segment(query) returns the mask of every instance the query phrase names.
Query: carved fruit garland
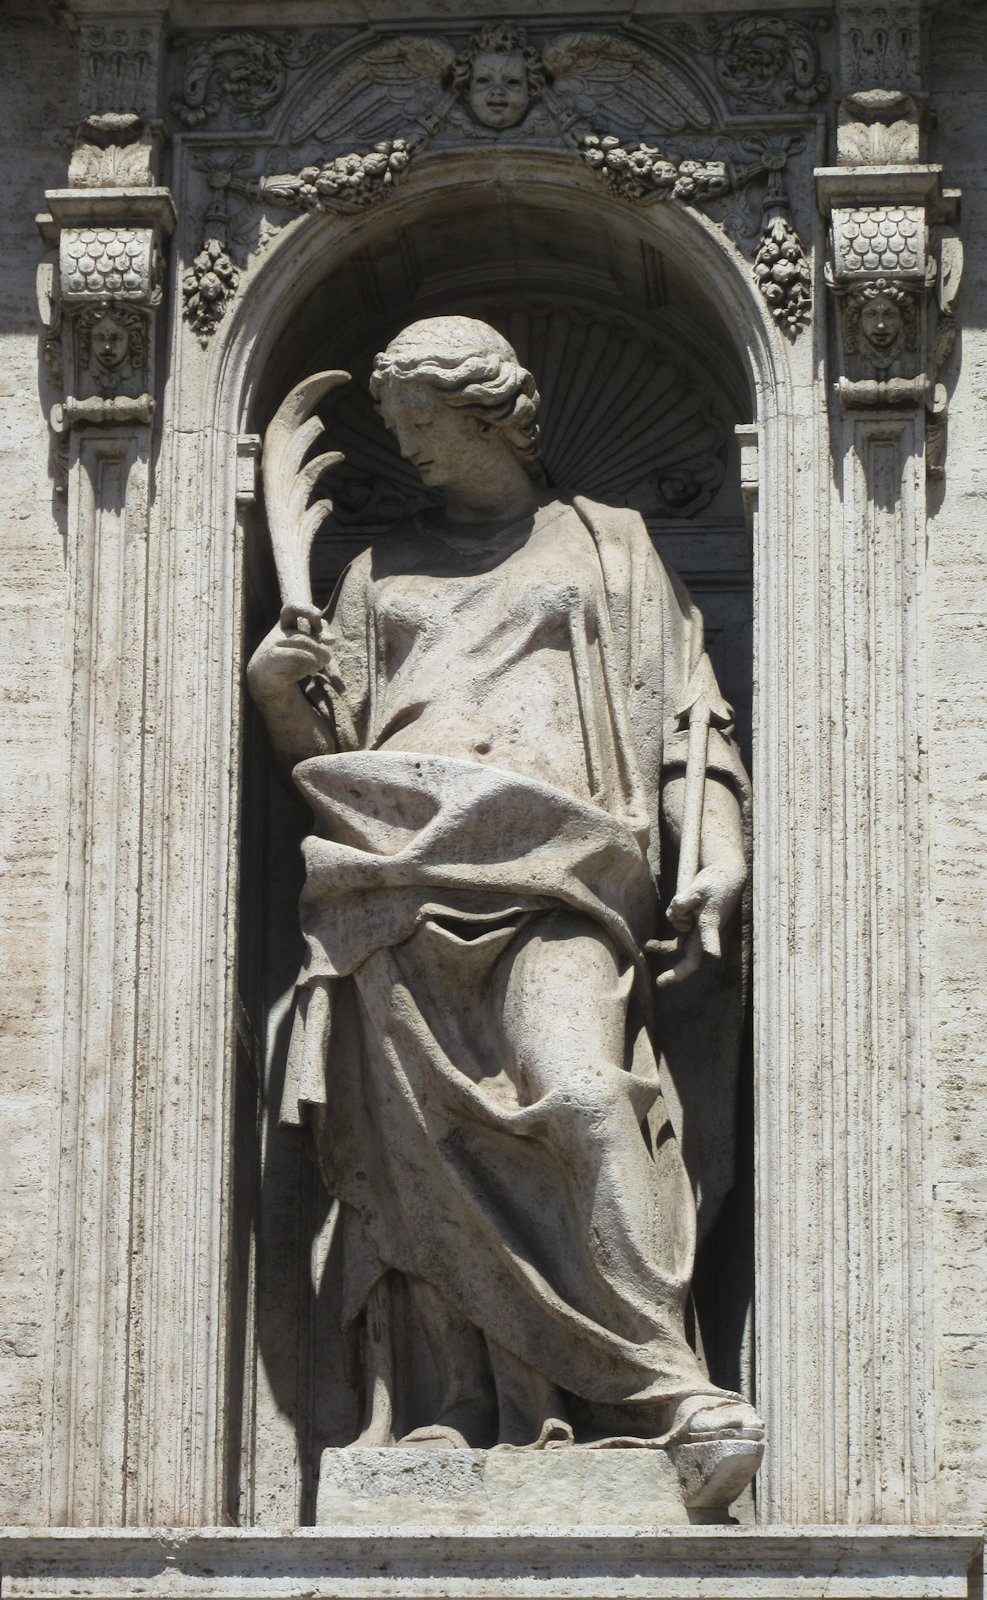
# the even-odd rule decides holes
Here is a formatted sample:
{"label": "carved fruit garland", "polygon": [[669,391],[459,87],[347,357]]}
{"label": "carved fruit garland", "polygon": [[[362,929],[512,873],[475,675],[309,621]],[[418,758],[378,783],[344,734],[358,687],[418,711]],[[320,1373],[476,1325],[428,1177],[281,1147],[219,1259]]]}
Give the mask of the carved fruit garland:
{"label": "carved fruit garland", "polygon": [[722,160],[673,159],[658,149],[642,143],[628,150],[617,136],[589,134],[579,138],[574,145],[581,157],[617,197],[635,203],[672,200],[687,204],[699,204],[722,197],[767,170],[770,179],[763,203],[764,218],[760,243],[753,264],[753,276],[776,321],[788,332],[794,334],[807,322],[811,307],[811,274],[802,243],[787,214],[788,202],[780,175],[790,154],[795,153],[795,143],[788,140],[775,149],[766,140],[752,139],[745,146],[761,157],[756,166],[731,174]]}

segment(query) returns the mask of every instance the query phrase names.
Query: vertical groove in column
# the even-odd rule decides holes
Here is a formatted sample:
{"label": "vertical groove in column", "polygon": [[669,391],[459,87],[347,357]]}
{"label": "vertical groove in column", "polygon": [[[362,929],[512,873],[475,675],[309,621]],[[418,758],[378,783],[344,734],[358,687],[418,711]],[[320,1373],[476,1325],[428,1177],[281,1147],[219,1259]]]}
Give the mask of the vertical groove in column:
{"label": "vertical groove in column", "polygon": [[138,1027],[138,943],[142,811],[147,471],[146,439],[114,430],[74,442],[70,476],[70,572],[72,663],[62,1100],[57,1146],[59,1182],[52,1254],[56,1339],[51,1391],[49,1508],[53,1521],[113,1525],[126,1519],[131,1275],[133,1257],[134,1119],[139,1094],[134,1043]]}
{"label": "vertical groove in column", "polygon": [[847,1362],[851,1374],[849,1488],[843,1515],[850,1521],[921,1522],[931,1516],[930,1428],[924,1413],[931,1407],[931,1344],[924,1238],[929,1211],[925,1145],[929,1038],[922,946],[928,910],[926,813],[924,619],[924,501],[918,481],[922,466],[921,419],[908,415],[889,419],[873,416],[851,423],[853,493],[848,497],[846,530],[847,876],[856,913],[847,920],[848,1248],[853,1272],[848,1303]]}

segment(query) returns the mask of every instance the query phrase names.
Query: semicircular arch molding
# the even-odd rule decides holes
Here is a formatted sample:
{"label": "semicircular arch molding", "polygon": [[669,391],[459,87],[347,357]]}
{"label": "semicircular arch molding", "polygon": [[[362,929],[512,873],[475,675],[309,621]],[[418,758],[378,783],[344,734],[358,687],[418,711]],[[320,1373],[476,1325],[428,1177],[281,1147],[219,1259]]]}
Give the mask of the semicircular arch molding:
{"label": "semicircular arch molding", "polygon": [[[712,374],[720,384],[720,423],[757,420],[763,491],[754,535],[754,565],[765,585],[753,628],[761,729],[779,725],[795,698],[796,576],[815,562],[811,537],[812,476],[797,481],[794,466],[805,392],[814,380],[815,338],[789,345],[775,326],[740,253],[710,221],[680,205],[628,208],[562,155],[492,151],[424,156],[385,204],[352,216],[310,215],[282,228],[251,268],[207,351],[179,323],[161,472],[171,480],[163,498],[167,531],[160,560],[166,592],[183,597],[161,623],[176,634],[161,658],[171,664],[161,690],[161,722],[186,728],[185,705],[201,706],[189,768],[203,794],[230,792],[203,847],[203,880],[231,930],[235,925],[236,847],[246,868],[249,846],[232,847],[240,783],[240,698],[245,646],[277,613],[261,508],[252,499],[237,438],[259,434],[289,385],[314,370],[367,350],[392,321],[449,308],[442,282],[417,281],[414,259],[401,266],[402,239],[421,227],[466,226],[471,211],[484,205],[509,237],[522,204],[542,214],[552,246],[541,258],[546,277],[521,283],[544,350],[549,340],[545,307],[569,277],[569,323],[596,305],[627,342],[647,324],[658,348],[677,342],[677,368],[690,382]],[[759,1003],[784,967],[788,912],[771,863],[785,850],[783,798],[791,759],[786,742],[763,736],[753,762],[759,804],[755,912],[760,944],[754,979],[758,1057],[770,1065],[777,1055],[778,1007]],[[360,265],[387,262],[410,275],[408,292],[393,301]],[[512,281],[508,261],[477,288],[477,295],[509,297]],[[768,1309],[784,1292],[783,1282],[767,1275],[757,1293]],[[227,1037],[235,1007],[216,995],[216,1028]],[[345,268],[360,303],[331,303]],[[597,255],[578,254],[579,230],[597,235]],[[624,291],[632,267],[640,289],[635,300]],[[233,982],[233,944],[227,943],[229,983]],[[724,479],[740,480],[735,456]],[[163,764],[160,779],[163,806],[169,774]],[[461,265],[451,255],[445,268],[453,277]],[[750,547],[743,581],[751,593]],[[752,651],[747,642],[748,696]],[[698,601],[709,619],[708,595]]]}

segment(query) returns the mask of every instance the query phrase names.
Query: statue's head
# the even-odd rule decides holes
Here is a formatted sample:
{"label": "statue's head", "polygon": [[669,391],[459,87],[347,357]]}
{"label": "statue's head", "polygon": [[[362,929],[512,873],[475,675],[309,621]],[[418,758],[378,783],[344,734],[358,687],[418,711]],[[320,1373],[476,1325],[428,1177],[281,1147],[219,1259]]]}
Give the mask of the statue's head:
{"label": "statue's head", "polygon": [[471,39],[468,51],[458,58],[454,70],[454,86],[467,102],[473,115],[481,125],[497,130],[513,127],[521,123],[545,82],[545,71],[538,51],[528,43],[524,30],[509,24],[485,27]]}
{"label": "statue's head", "polygon": [[81,343],[80,351],[82,362],[103,387],[114,387],[130,371],[137,371],[144,363],[146,326],[141,312],[136,307],[105,301],[90,307],[80,315],[78,323]]}
{"label": "statue's head", "polygon": [[541,475],[537,451],[539,395],[532,375],[521,365],[513,348],[495,329],[483,322],[463,315],[423,319],[408,326],[376,357],[370,382],[371,392],[406,458],[416,466],[426,484],[440,488],[461,465],[506,448],[534,479]]}
{"label": "statue's head", "polygon": [[896,341],[902,329],[902,317],[900,308],[888,294],[882,294],[868,301],[862,306],[860,318],[862,332],[872,345],[879,349],[887,349]]}

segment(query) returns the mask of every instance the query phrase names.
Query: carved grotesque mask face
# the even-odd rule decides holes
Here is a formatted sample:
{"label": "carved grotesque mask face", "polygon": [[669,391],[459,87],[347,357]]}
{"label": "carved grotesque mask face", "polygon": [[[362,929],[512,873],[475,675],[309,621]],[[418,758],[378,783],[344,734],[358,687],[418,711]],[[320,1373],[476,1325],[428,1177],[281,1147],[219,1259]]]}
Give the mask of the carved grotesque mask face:
{"label": "carved grotesque mask face", "polygon": [[883,295],[879,295],[862,306],[860,317],[861,332],[873,348],[879,351],[886,351],[894,344],[902,330],[902,317],[900,308],[892,299]]}
{"label": "carved grotesque mask face", "polygon": [[518,51],[503,53],[480,51],[474,60],[469,89],[469,105],[476,119],[487,128],[501,129],[517,126],[524,118],[530,106],[530,91],[524,56]]}
{"label": "carved grotesque mask face", "polygon": [[121,366],[128,354],[129,342],[127,330],[111,316],[107,315],[100,318],[93,326],[91,334],[91,347],[93,359],[102,367],[112,370]]}

